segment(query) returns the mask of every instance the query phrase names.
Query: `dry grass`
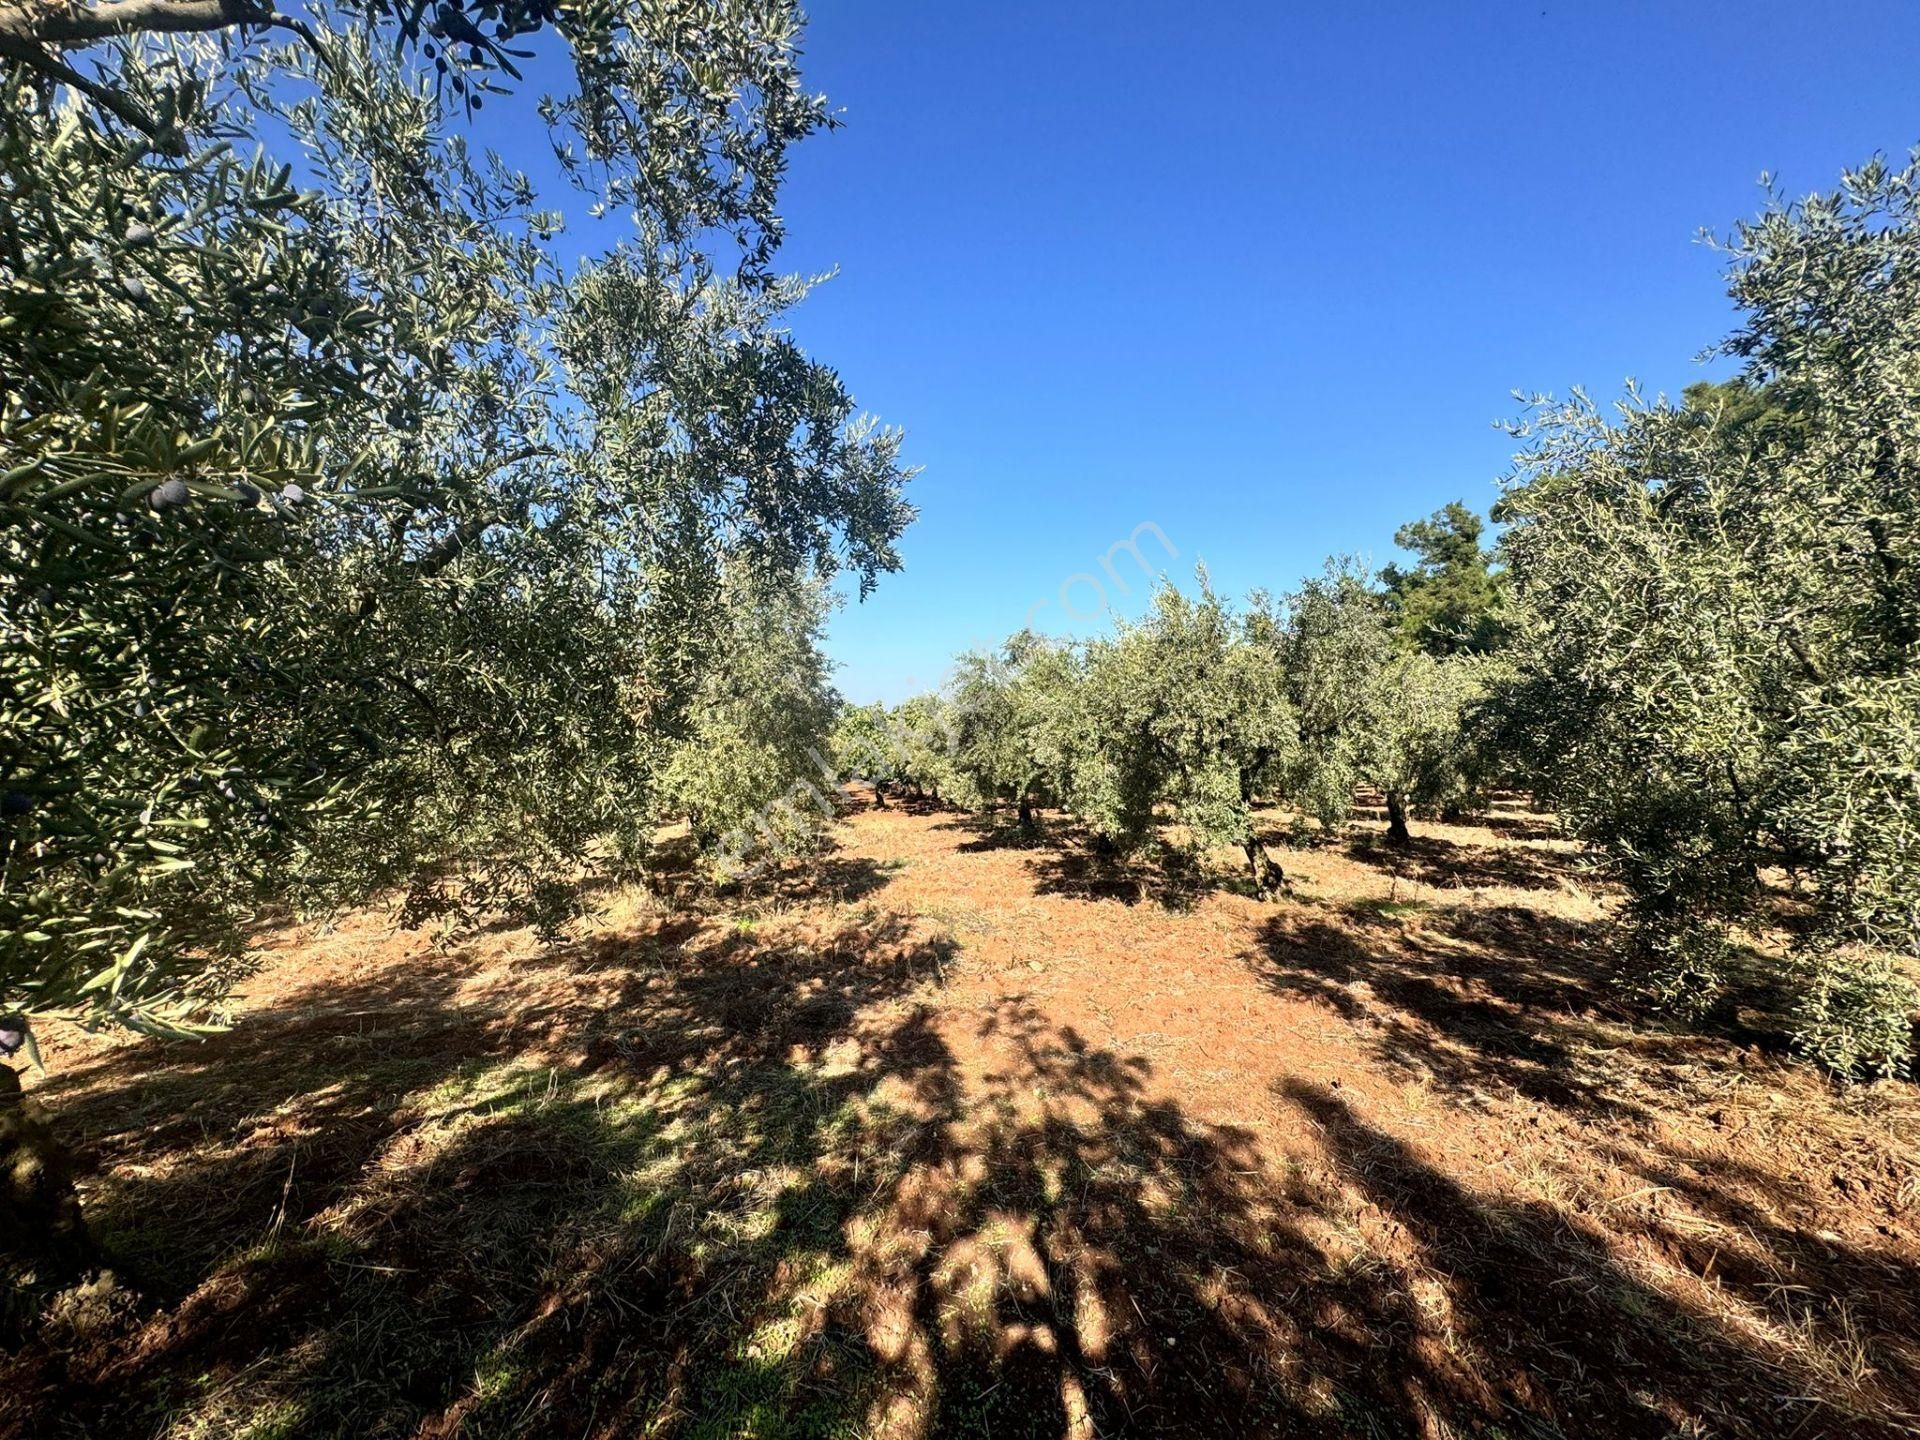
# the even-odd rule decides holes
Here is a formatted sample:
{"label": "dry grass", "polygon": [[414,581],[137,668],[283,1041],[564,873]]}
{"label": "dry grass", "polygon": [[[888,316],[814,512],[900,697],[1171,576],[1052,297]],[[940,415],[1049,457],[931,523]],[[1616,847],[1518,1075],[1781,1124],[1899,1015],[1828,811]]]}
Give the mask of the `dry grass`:
{"label": "dry grass", "polygon": [[1674,1033],[1638,1021],[1608,986],[1605,897],[1543,820],[1515,808],[1477,826],[1428,826],[1406,851],[1353,834],[1282,854],[1293,888],[1271,902],[1239,892],[1230,857],[1123,878],[1101,871],[1057,818],[1045,843],[1022,846],[955,816],[898,809],[850,816],[834,853],[754,894],[696,913],[617,895],[565,946],[502,933],[446,954],[372,916],[280,938],[228,1034],[188,1050],[56,1035],[39,1095],[82,1148],[87,1206],[129,1284],[68,1298],[0,1386],[0,1434],[155,1436],[1483,1436],[1487,1437],[1920,1435],[1920,1275],[1913,1086],[1839,1092],[1786,1062],[1763,1027],[1728,1038]]}

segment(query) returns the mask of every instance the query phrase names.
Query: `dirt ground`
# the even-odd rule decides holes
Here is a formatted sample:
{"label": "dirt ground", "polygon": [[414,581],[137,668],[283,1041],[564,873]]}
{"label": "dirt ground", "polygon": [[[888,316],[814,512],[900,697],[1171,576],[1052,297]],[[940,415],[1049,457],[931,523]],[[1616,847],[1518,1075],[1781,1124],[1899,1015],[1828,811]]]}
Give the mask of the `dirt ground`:
{"label": "dirt ground", "polygon": [[79,1151],[85,1204],[124,1281],[68,1296],[0,1377],[0,1434],[48,1436],[1106,1436],[1865,1437],[1920,1434],[1920,1091],[1903,1081],[1842,1090],[1789,1062],[1763,1023],[1712,1036],[1654,1027],[1609,986],[1607,898],[1543,818],[1510,807],[1472,825],[1417,824],[1413,848],[1389,850],[1367,825],[1316,849],[1277,849],[1292,889],[1268,902],[1238,891],[1228,862],[1129,879],[1103,873],[1058,816],[1032,845],[961,815],[899,806],[850,814],[825,859],[698,912],[620,894],[567,944],[501,931],[444,953],[377,914],[279,936],[230,1033],[188,1046],[52,1035],[37,1095]]}

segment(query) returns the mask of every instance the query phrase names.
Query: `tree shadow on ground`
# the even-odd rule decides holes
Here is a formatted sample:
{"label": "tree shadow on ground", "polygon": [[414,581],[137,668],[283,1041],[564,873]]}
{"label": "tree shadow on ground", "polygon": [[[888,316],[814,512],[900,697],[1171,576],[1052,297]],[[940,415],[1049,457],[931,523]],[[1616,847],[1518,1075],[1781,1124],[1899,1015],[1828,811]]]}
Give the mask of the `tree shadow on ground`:
{"label": "tree shadow on ground", "polygon": [[1777,1006],[1785,993],[1754,983],[1733,993],[1725,1006],[1689,1024],[1663,1024],[1645,1013],[1622,982],[1615,930],[1607,920],[1579,921],[1516,905],[1438,905],[1365,899],[1336,906],[1298,902],[1264,921],[1253,961],[1263,981],[1276,992],[1318,998],[1358,1028],[1383,1064],[1438,1085],[1468,1103],[1483,1092],[1512,1092],[1555,1106],[1574,1104],[1598,1114],[1633,1112],[1636,1103],[1614,1086],[1612,1056],[1623,1050],[1651,1068],[1691,1065],[1725,1059],[1730,1045],[1752,1054],[1785,1052],[1782,1024],[1737,1002]]}
{"label": "tree shadow on ground", "polygon": [[[1771,1336],[1728,1324],[1724,1307],[1649,1283],[1644,1267],[1617,1253],[1615,1239],[1598,1219],[1542,1200],[1470,1190],[1407,1142],[1367,1124],[1344,1099],[1316,1085],[1294,1079],[1280,1093],[1317,1123],[1333,1168],[1355,1196],[1358,1228],[1374,1262],[1398,1280],[1409,1324],[1387,1330],[1375,1361],[1387,1382],[1399,1381],[1406,1410],[1443,1415],[1463,1409],[1509,1415],[1514,1433],[1537,1433],[1543,1419],[1556,1428],[1545,1433],[1666,1436],[1678,1434],[1884,1436],[1908,1433],[1900,1416],[1920,1374],[1910,1330],[1885,1330],[1871,1352],[1883,1374],[1836,1375]],[[1807,1256],[1775,1226],[1752,1238],[1763,1272],[1796,1275],[1800,1284],[1879,1307],[1875,1322],[1912,1321],[1912,1267],[1889,1267],[1860,1252],[1835,1250],[1817,1270],[1794,1269]],[[1752,1282],[1744,1295],[1760,1313],[1781,1308],[1765,1282]],[[1648,1228],[1662,1245],[1686,1245],[1685,1232],[1653,1222]]]}
{"label": "tree shadow on ground", "polygon": [[965,855],[1015,849],[1029,853],[1035,893],[1093,900],[1117,900],[1130,906],[1151,901],[1169,910],[1186,911],[1212,890],[1235,888],[1233,878],[1211,872],[1201,858],[1174,845],[1158,845],[1147,852],[1124,856],[1105,852],[1088,825],[1062,810],[1036,811],[1036,825],[1025,829],[1003,813],[953,815],[936,827],[970,836],[953,847]]}
{"label": "tree shadow on ground", "polygon": [[894,870],[867,857],[843,855],[830,851],[776,873],[769,879],[755,886],[750,894],[764,891],[776,900],[789,904],[824,903],[848,904],[869,898],[885,888],[893,877]]}
{"label": "tree shadow on ground", "polygon": [[1435,835],[1414,834],[1407,842],[1393,843],[1372,831],[1351,834],[1344,849],[1349,857],[1384,874],[1438,888],[1500,888],[1550,890],[1581,873],[1578,856],[1523,844],[1475,845]]}
{"label": "tree shadow on ground", "polygon": [[[1318,999],[1351,1023],[1387,1067],[1428,1081],[1467,1102],[1488,1088],[1511,1090],[1548,1104],[1615,1105],[1603,1084],[1583,1071],[1568,1042],[1583,1024],[1589,1037],[1598,1037],[1597,1017],[1618,1011],[1603,930],[1517,908],[1413,909],[1405,918],[1359,902],[1341,909],[1296,904],[1265,921],[1255,967],[1271,989]],[[1525,944],[1533,963],[1514,965],[1508,947]]]}
{"label": "tree shadow on ground", "polygon": [[933,828],[969,837],[956,843],[954,848],[961,854],[986,853],[999,850],[1032,850],[1045,848],[1055,843],[1051,818],[1036,810],[1036,824],[1022,827],[1012,812],[956,810],[943,812],[944,817]]}
{"label": "tree shadow on ground", "polygon": [[[1590,1250],[1611,1234],[1629,1233],[1652,1260],[1712,1288],[1714,1299],[1672,1329],[1671,1343],[1695,1345],[1709,1316],[1737,1310],[1755,1333],[1794,1344],[1740,1341],[1749,1353],[1734,1372],[1713,1371],[1724,1392],[1701,1401],[1731,1433],[1788,1433],[1803,1422],[1819,1434],[1879,1434],[1902,1396],[1920,1395],[1920,1270],[1885,1222],[1872,1239],[1813,1230],[1807,1170],[1832,1170],[1836,1187],[1877,1193],[1889,1221],[1905,1206],[1913,1172],[1898,1155],[1839,1132],[1814,1134],[1801,1155],[1767,1165],[1741,1159],[1720,1143],[1783,1102],[1777,1090],[1819,1083],[1718,1035],[1645,1029],[1617,993],[1605,930],[1511,906],[1420,909],[1402,918],[1351,908],[1336,920],[1296,906],[1266,922],[1254,965],[1273,990],[1317,999],[1354,1026],[1383,1069],[1456,1105],[1566,1138],[1566,1146],[1512,1152],[1574,1198],[1561,1206],[1527,1200],[1517,1235],[1531,1234],[1532,1264],[1493,1245],[1514,1217],[1469,1222],[1450,1178],[1416,1171],[1401,1142],[1374,1136],[1362,1148],[1385,1155],[1402,1223],[1435,1246],[1449,1275],[1539,1274],[1544,1255],[1559,1254],[1566,1273],[1526,1292],[1557,1301],[1571,1335],[1625,1334],[1623,1320],[1569,1307],[1577,1297],[1605,1296],[1628,1317],[1649,1312],[1643,1284],[1600,1273]],[[1778,1418],[1779,1428],[1729,1418],[1797,1366],[1804,1377]],[[1528,1315],[1499,1311],[1522,1292],[1475,1281],[1483,1331],[1538,1327]],[[1654,1351],[1596,1351],[1584,1363],[1617,1375],[1655,1373],[1666,1365]],[[1355,1131],[1333,1096],[1316,1102],[1332,1136]],[[1505,1333],[1490,1342],[1499,1353],[1523,1354],[1527,1346]],[[1590,1190],[1596,1174],[1615,1181],[1600,1199]],[[1568,1348],[1539,1327],[1550,1354]],[[1573,1244],[1539,1247],[1550,1231]]]}
{"label": "tree shadow on ground", "polygon": [[1029,862],[1036,894],[1091,900],[1115,900],[1128,905],[1150,903],[1173,912],[1189,911],[1211,892],[1244,888],[1240,878],[1213,872],[1200,857],[1171,847],[1120,858],[1101,853],[1084,831],[1077,829],[1058,836],[1055,842]]}
{"label": "tree shadow on ground", "polygon": [[[955,815],[938,826],[969,836],[955,847],[963,854],[1015,849],[1031,852],[1037,893],[1136,904],[1149,900],[1171,910],[1189,910],[1209,893],[1253,894],[1248,877],[1242,867],[1224,868],[1171,842],[1125,857],[1105,854],[1086,825],[1063,812],[1049,811],[1033,829],[1023,829],[1000,815]],[[1399,846],[1371,832],[1346,830],[1326,837],[1275,823],[1271,815],[1261,815],[1258,839],[1285,869],[1285,853],[1303,840],[1316,848],[1332,845],[1349,858],[1387,876],[1440,888],[1558,889],[1581,872],[1577,856],[1524,844],[1471,844],[1441,836],[1419,835]]]}
{"label": "tree shadow on ground", "polygon": [[[1710,1420],[1731,1435],[1891,1434],[1778,1395],[1817,1393],[1821,1377],[1637,1278],[1596,1224],[1473,1190],[1316,1087],[1283,1081],[1274,1098],[1321,1141],[1286,1164],[1242,1128],[1199,1120],[1170,1097],[1151,1064],[1052,1021],[1031,995],[949,1008],[945,941],[912,915],[875,913],[741,927],[676,920],[487,965],[459,956],[426,956],[288,993],[201,1047],[135,1045],[109,1053],[41,1092],[90,1162],[92,1212],[157,1304],[91,1328],[55,1327],[0,1383],[0,1429],[42,1434],[512,1435],[1158,1437],[1331,1435],[1664,1436]],[[1808,1283],[1857,1277],[1828,1263]],[[1877,1351],[1890,1383],[1910,1373]],[[1359,976],[1365,946],[1338,962]]]}
{"label": "tree shadow on ground", "polygon": [[918,817],[957,813],[959,808],[935,795],[896,791],[889,793],[884,809]]}
{"label": "tree shadow on ground", "polygon": [[1484,829],[1495,835],[1521,840],[1546,840],[1567,838],[1566,832],[1555,817],[1549,815],[1506,812],[1469,816],[1462,824]]}

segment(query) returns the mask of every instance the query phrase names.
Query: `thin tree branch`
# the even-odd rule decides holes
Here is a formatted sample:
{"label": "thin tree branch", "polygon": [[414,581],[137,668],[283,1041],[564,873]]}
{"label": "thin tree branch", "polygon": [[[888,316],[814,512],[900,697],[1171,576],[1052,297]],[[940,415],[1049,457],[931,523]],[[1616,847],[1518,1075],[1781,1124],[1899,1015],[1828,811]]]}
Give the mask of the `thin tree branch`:
{"label": "thin tree branch", "polygon": [[299,36],[318,59],[331,71],[338,71],[333,58],[310,26],[298,18],[275,12],[261,16],[257,22],[263,26],[285,29]]}

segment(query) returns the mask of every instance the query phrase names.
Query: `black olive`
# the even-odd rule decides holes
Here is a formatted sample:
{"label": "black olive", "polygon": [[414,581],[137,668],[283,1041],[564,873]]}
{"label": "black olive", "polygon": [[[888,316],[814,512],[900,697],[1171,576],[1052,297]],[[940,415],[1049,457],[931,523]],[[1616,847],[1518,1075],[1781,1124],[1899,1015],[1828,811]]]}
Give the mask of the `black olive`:
{"label": "black olive", "polygon": [[24,792],[8,788],[0,798],[0,813],[9,816],[17,816],[29,812],[33,807],[33,798]]}
{"label": "black olive", "polygon": [[160,511],[186,504],[189,498],[188,487],[184,481],[176,477],[163,482],[151,491],[148,497],[148,503],[153,510]]}

